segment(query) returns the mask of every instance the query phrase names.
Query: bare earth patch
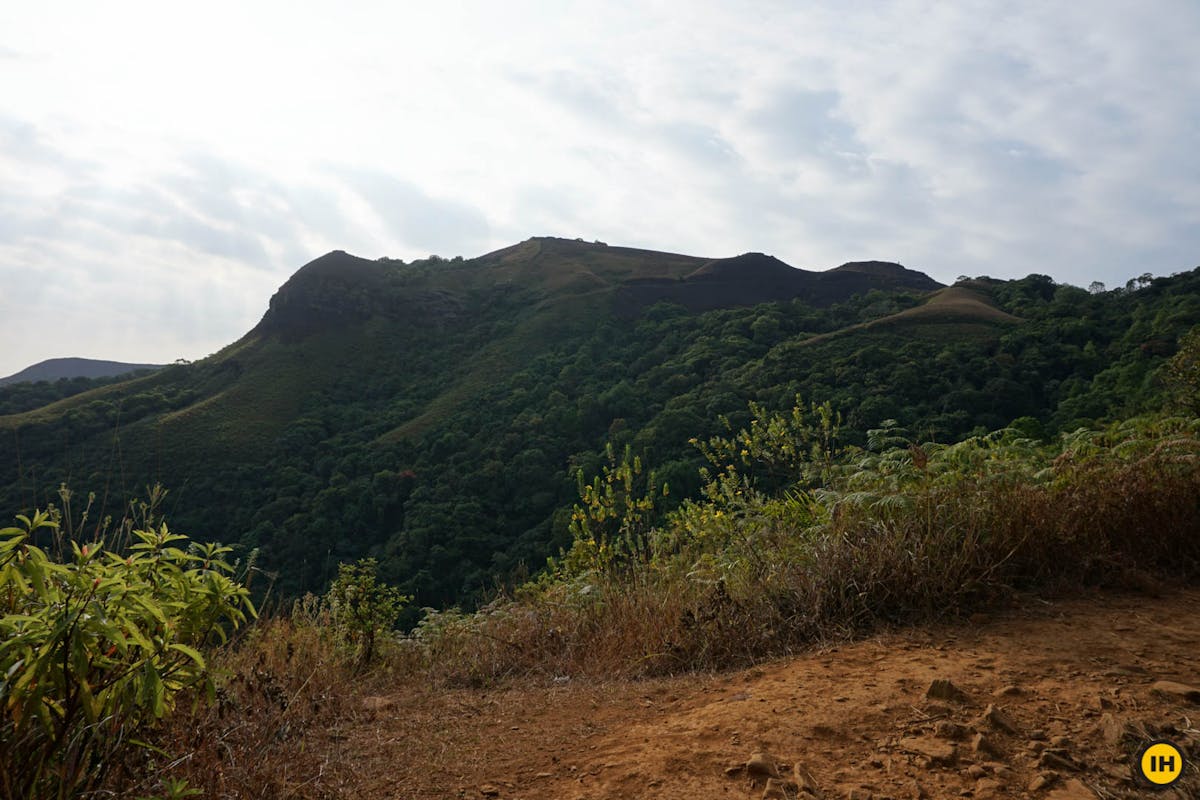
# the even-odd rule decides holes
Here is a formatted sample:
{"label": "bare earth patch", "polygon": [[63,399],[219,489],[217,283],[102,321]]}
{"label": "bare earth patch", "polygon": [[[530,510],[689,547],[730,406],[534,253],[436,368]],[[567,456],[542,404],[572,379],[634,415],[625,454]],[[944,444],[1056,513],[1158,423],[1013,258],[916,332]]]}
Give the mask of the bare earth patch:
{"label": "bare earth patch", "polygon": [[[364,700],[355,719],[313,746],[333,748],[360,796],[378,798],[764,798],[1097,798],[1150,797],[1130,782],[1129,755],[1146,738],[1169,738],[1188,751],[1191,763],[1182,782],[1156,797],[1200,797],[1200,701],[1159,681],[1200,687],[1200,589],[1157,597],[1096,595],[1053,604],[1027,597],[1021,607],[973,623],[892,633],[734,673],[603,684],[562,681],[492,690],[440,690],[410,687]],[[765,754],[773,764],[745,766],[755,753]],[[949,681],[953,690],[929,689],[938,680]],[[769,785],[770,765],[780,776]]]}

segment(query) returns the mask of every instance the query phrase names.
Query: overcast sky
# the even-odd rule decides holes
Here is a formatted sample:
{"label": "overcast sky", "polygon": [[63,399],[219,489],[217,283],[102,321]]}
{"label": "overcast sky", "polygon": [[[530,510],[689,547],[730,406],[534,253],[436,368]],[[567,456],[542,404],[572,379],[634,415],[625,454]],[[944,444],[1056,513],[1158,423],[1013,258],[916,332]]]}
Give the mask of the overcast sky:
{"label": "overcast sky", "polygon": [[43,2],[0,6],[0,376],[51,356],[157,361],[205,357],[255,325],[275,289],[303,263],[335,247],[366,257],[473,256],[536,235],[555,235],[714,257],[759,250],[812,270],[866,258],[895,260],[949,282],[960,274],[1018,277],[1035,271],[1077,285],[1186,270],[1200,264],[1200,7],[1196,0],[929,2],[478,2],[161,2]]}

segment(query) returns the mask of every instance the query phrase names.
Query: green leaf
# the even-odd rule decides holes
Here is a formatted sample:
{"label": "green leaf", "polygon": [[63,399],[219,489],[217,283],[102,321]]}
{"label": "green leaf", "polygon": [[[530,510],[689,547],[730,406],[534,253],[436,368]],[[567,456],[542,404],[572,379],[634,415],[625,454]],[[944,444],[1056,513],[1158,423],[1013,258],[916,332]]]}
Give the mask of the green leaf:
{"label": "green leaf", "polygon": [[150,710],[156,718],[161,718],[165,712],[164,687],[160,674],[152,662],[147,661],[143,670],[143,679],[141,689],[142,704]]}
{"label": "green leaf", "polygon": [[182,653],[190,658],[202,669],[206,668],[206,663],[200,652],[194,648],[180,643],[172,643],[168,649]]}

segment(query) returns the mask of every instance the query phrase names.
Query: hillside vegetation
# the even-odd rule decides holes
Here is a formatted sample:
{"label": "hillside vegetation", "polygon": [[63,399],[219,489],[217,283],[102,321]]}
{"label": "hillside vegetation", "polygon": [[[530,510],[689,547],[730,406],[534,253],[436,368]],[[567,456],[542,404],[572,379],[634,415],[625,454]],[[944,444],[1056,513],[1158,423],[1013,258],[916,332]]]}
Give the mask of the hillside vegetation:
{"label": "hillside vegetation", "polygon": [[[355,708],[386,711],[392,726],[420,725],[425,709],[399,709],[357,691],[409,692],[428,687],[484,687],[519,679],[645,677],[733,667],[914,622],[943,621],[1013,604],[1019,592],[1058,596],[1092,586],[1154,593],[1200,575],[1200,418],[1154,415],[1040,444],[1011,429],[949,445],[913,442],[894,424],[870,431],[866,448],[839,446],[837,415],[826,405],[773,413],[753,405],[748,426],[695,444],[709,462],[701,499],[686,502],[657,526],[650,521],[664,494],[640,460],[609,450],[611,462],[590,484],[582,480],[571,521],[572,547],[536,578],[474,612],[427,608],[411,634],[390,630],[407,598],[376,581],[372,560],[344,566],[325,597],[309,596],[228,646],[212,647],[223,617],[237,624],[247,589],[228,580],[223,547],[192,545],[186,554],[167,530],[135,532],[131,549],[118,538],[74,549],[61,564],[48,560],[21,529],[0,530],[0,597],[9,597],[0,624],[7,632],[0,662],[10,680],[0,686],[0,764],[9,778],[35,775],[17,767],[32,750],[41,760],[39,796],[141,796],[156,789],[168,797],[350,796],[383,776],[341,763],[341,746],[322,733],[356,720]],[[47,525],[57,534],[70,513],[24,522],[30,534]],[[1195,335],[1173,367],[1194,363]],[[198,686],[211,687],[187,704],[173,698]],[[361,722],[351,751],[371,749]],[[404,756],[430,748],[411,740],[399,749]],[[60,720],[72,720],[71,736],[55,738]],[[124,739],[134,733],[148,736],[149,750]],[[1130,729],[1133,746],[1151,735]],[[26,796],[6,784],[0,797]]]}
{"label": "hillside vegetation", "polygon": [[[717,261],[536,239],[472,262],[370,262],[336,253],[309,264],[281,289],[257,328],[212,358],[78,393],[0,420],[18,481],[4,489],[13,508],[40,507],[0,533],[0,797],[357,797],[369,782],[340,757],[368,745],[339,742],[334,728],[389,702],[360,692],[571,682],[572,678],[646,678],[736,667],[890,629],[1002,609],[1031,592],[1051,598],[1093,587],[1157,593],[1200,576],[1200,271],[1091,294],[1036,275],[1016,282],[979,279],[940,289],[898,266],[865,261],[812,280],[761,254]],[[718,280],[737,268],[766,296],[815,281],[811,294],[705,310],[694,282]],[[405,757],[446,741],[419,709],[391,710]],[[131,486],[157,476],[175,476],[179,491],[126,501]],[[886,285],[832,300],[830,286],[879,279]],[[272,615],[258,623],[251,596],[267,594]],[[1148,729],[1118,732],[1118,743],[1146,740]],[[80,504],[63,482],[97,489]],[[245,555],[211,541],[226,532]],[[661,298],[675,283],[685,287],[675,304]],[[654,285],[651,304],[631,285]],[[512,274],[507,290],[488,281]]]}
{"label": "hillside vegetation", "polygon": [[175,523],[201,540],[224,539],[261,552],[260,567],[277,574],[275,594],[293,596],[325,586],[341,563],[373,555],[384,578],[415,598],[413,608],[468,603],[534,570],[569,543],[570,506],[576,497],[576,470],[598,474],[606,442],[639,453],[670,489],[661,513],[702,492],[702,456],[686,442],[719,434],[721,414],[743,426],[749,401],[786,409],[797,395],[839,409],[844,443],[865,446],[867,431],[895,418],[920,441],[947,443],[1014,424],[1036,439],[1148,410],[1159,392],[1155,376],[1183,333],[1200,320],[1200,273],[1141,280],[1119,291],[1091,293],[1035,275],[1015,282],[978,279],[948,289],[898,264],[862,261],[822,273],[798,271],[764,254],[708,259],[553,239],[534,239],[473,260],[369,261],[334,252],[304,267],[280,289],[259,326],[214,356],[0,417],[0,507],[27,511],[53,500],[61,483],[97,490],[99,515],[119,513],[126,500],[157,481],[172,488],[166,510]]}

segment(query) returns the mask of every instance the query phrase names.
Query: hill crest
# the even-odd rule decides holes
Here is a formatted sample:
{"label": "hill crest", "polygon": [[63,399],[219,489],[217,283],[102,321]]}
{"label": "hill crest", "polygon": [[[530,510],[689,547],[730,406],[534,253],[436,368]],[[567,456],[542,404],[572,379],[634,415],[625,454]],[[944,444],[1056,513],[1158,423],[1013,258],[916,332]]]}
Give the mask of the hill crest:
{"label": "hill crest", "polygon": [[159,369],[164,365],[158,364],[142,364],[72,357],[47,359],[32,365],[13,374],[0,379],[0,386],[24,382],[51,381],[74,378],[95,378],[114,377],[145,369]]}
{"label": "hill crest", "polygon": [[799,299],[821,308],[873,289],[927,292],[943,287],[926,274],[887,262],[854,262],[823,272],[796,268],[771,255],[755,252],[715,259],[552,237],[536,237],[471,259],[432,258],[408,263],[388,259],[368,260],[337,249],[305,264],[278,289],[255,332],[304,336],[325,327],[378,315],[439,324],[462,314],[473,296],[495,294],[497,289],[532,291],[544,303],[575,297],[592,297],[592,303],[606,303],[620,318],[637,318],[646,307],[663,301],[680,305],[693,312]]}

